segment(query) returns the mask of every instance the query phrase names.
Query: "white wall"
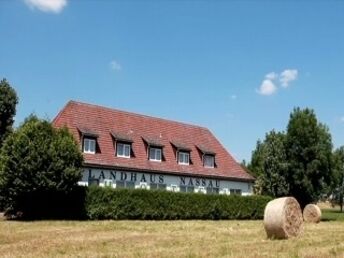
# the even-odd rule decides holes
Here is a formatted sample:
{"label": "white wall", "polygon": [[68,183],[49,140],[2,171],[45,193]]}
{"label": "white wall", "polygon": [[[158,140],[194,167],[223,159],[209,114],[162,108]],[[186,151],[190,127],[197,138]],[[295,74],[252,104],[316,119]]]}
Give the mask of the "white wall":
{"label": "white wall", "polygon": [[230,189],[240,189],[243,195],[252,195],[252,183],[244,182],[240,182],[225,180],[214,179],[202,177],[177,176],[160,173],[146,173],[130,171],[88,168],[84,168],[82,180],[78,183],[81,185],[88,185],[89,177],[99,180],[99,185],[102,186],[109,184],[116,188],[116,181],[134,182],[136,188],[143,188],[150,189],[150,182],[157,183],[166,184],[166,189],[169,191],[180,191],[180,186],[194,185],[194,192],[201,192],[206,193],[206,188],[210,186],[217,187],[219,188],[221,194],[230,194]]}

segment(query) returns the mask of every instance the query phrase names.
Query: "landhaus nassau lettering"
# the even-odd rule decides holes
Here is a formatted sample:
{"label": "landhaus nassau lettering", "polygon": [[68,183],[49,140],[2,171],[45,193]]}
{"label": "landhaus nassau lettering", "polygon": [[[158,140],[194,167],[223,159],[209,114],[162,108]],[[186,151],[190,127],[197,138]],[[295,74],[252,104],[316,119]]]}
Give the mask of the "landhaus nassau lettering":
{"label": "landhaus nassau lettering", "polygon": [[149,184],[144,188],[149,188],[150,184],[159,184],[164,185],[167,190],[167,183],[174,184],[181,186],[189,186],[215,188],[220,188],[220,180],[214,179],[201,178],[197,178],[181,176],[175,178],[175,182],[172,182],[174,177],[169,177],[162,174],[143,173],[137,172],[124,171],[112,170],[101,170],[87,169],[88,175],[87,180],[89,185],[93,183],[109,186],[114,186],[112,185],[119,181],[121,182],[126,181],[134,183],[133,186],[137,185],[140,186],[140,183],[145,183]]}
{"label": "landhaus nassau lettering", "polygon": [[231,194],[248,195],[252,194],[252,185],[255,179],[245,171],[232,157],[228,152],[207,128],[164,119],[147,116],[74,101],[70,101],[59,113],[53,121],[55,127],[67,127],[71,132],[79,144],[84,156],[84,169],[82,178],[78,184],[87,186],[94,185],[117,188],[137,188],[167,190],[167,191],[196,192],[207,194]]}
{"label": "landhaus nassau lettering", "polygon": [[92,173],[92,169],[88,169],[88,181],[96,181],[100,182],[105,180],[108,179],[108,180],[121,181],[142,182],[147,183],[158,183],[163,184],[164,182],[164,175],[154,174],[148,174],[133,172],[127,172],[111,170],[101,170],[100,173]]}

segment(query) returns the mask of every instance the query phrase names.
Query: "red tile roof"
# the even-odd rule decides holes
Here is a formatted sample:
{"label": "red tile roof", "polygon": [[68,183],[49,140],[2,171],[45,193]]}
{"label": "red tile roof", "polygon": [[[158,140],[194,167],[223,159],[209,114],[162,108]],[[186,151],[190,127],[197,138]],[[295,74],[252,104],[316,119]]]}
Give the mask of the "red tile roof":
{"label": "red tile roof", "polygon": [[[81,139],[80,134],[82,129],[97,135],[97,141],[100,152],[95,154],[84,154],[84,159],[85,165],[100,166],[112,168],[124,168],[184,175],[215,177],[241,181],[251,181],[255,179],[245,171],[232,157],[208,129],[206,128],[173,121],[141,115],[74,101],[69,101],[52,122],[57,127],[67,126],[80,144]],[[122,139],[126,137],[132,140],[132,150],[134,155],[131,159],[116,157],[114,147],[114,135],[121,135]],[[153,139],[163,146],[163,154],[164,160],[160,162],[149,161],[147,151],[147,142]],[[176,156],[176,144],[191,150],[190,153],[191,165],[179,165]],[[202,150],[211,153],[215,153],[215,168],[204,168],[202,160]]]}

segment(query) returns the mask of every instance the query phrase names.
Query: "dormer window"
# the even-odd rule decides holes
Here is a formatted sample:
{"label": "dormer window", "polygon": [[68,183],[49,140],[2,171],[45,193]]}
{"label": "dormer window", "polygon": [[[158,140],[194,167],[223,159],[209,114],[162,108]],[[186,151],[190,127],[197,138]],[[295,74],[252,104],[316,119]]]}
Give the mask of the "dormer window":
{"label": "dormer window", "polygon": [[133,141],[131,137],[129,135],[125,134],[118,133],[114,132],[110,132],[110,133],[114,140],[115,151],[115,155],[118,157],[127,158],[131,158],[132,156],[132,145]]}
{"label": "dormer window", "polygon": [[86,153],[91,154],[95,154],[96,150],[96,140],[91,138],[84,138],[83,143],[83,152]]}
{"label": "dormer window", "polygon": [[204,167],[209,168],[214,168],[215,166],[215,156],[216,154],[212,149],[202,145],[198,145],[200,146],[197,146],[198,150],[202,153],[203,165]]}
{"label": "dormer window", "polygon": [[204,167],[210,168],[214,168],[214,156],[212,155],[207,154],[203,156]]}
{"label": "dormer window", "polygon": [[189,165],[190,161],[190,154],[188,152],[184,152],[180,151],[178,153],[178,164],[185,165]]}
{"label": "dormer window", "polygon": [[162,158],[162,152],[161,148],[153,147],[149,147],[149,160],[154,161],[156,161],[161,162]]}
{"label": "dormer window", "polygon": [[175,151],[176,159],[179,165],[189,165],[190,163],[192,164],[191,160],[190,159],[190,155],[191,149],[188,145],[177,139],[177,140],[170,141]]}
{"label": "dormer window", "polygon": [[83,153],[91,154],[95,154],[97,150],[97,142],[98,134],[92,130],[85,128],[77,127],[78,131],[81,136],[82,145],[82,149]]}
{"label": "dormer window", "polygon": [[150,161],[154,161],[161,162],[163,158],[163,154],[162,151],[164,146],[161,140],[161,134],[160,137],[150,138],[152,137],[142,137],[143,140],[146,145],[147,149],[148,158]]}
{"label": "dormer window", "polygon": [[116,152],[117,157],[131,158],[130,157],[131,149],[131,145],[126,143],[117,142],[116,149],[117,154]]}

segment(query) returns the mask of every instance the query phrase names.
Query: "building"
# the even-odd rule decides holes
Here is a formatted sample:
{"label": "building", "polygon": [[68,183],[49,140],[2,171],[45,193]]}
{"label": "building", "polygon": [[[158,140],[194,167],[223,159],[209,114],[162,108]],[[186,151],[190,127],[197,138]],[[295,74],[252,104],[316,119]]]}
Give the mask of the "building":
{"label": "building", "polygon": [[85,185],[97,184],[103,186],[108,186],[118,188],[131,188],[164,189],[171,191],[250,195],[252,191],[252,186],[254,178],[245,171],[232,157],[208,129],[203,127],[142,115],[74,101],[70,101],[59,113],[53,121],[54,126],[59,127],[67,126],[79,144],[84,156],[84,167],[82,180],[78,183]]}

